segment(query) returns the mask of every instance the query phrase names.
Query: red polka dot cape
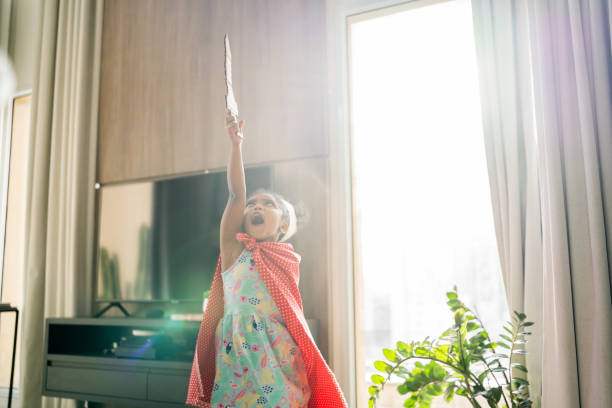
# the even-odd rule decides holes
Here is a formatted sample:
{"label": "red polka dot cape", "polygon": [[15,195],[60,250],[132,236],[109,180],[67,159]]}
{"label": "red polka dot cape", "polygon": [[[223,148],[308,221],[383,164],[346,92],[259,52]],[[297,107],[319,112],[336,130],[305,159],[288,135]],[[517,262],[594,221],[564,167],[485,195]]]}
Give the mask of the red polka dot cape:
{"label": "red polka dot cape", "polygon": [[[246,249],[252,251],[256,266],[265,284],[281,313],[289,332],[302,352],[304,359],[311,393],[308,408],[333,408],[348,407],[335,376],[329,368],[317,347],[308,328],[303,312],[301,297],[298,288],[300,255],[295,252],[291,244],[275,242],[259,242],[246,233],[237,233],[236,238],[243,243]],[[210,402],[215,375],[215,329],[224,312],[223,284],[221,274],[221,257],[219,257],[207,304],[198,335],[188,391],[186,404],[198,407],[211,408]]]}

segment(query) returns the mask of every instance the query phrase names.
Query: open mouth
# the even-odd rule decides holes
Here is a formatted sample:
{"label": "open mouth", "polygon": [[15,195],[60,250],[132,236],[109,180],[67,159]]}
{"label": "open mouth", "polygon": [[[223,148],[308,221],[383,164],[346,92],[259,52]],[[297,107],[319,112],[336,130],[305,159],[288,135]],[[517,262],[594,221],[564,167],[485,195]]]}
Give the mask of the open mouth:
{"label": "open mouth", "polygon": [[258,214],[255,214],[252,219],[251,222],[253,225],[259,225],[264,223],[264,219],[262,215]]}

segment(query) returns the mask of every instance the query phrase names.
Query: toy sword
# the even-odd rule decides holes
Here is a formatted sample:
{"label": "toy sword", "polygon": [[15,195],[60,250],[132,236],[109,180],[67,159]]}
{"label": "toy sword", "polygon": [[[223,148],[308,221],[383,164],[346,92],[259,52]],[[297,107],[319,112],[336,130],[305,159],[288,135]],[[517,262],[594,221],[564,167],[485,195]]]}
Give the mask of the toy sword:
{"label": "toy sword", "polygon": [[232,83],[231,55],[231,53],[228,35],[226,34],[224,39],[225,47],[225,71],[226,93],[226,106],[227,110],[233,117],[237,122],[238,114],[238,109],[236,100],[235,100]]}

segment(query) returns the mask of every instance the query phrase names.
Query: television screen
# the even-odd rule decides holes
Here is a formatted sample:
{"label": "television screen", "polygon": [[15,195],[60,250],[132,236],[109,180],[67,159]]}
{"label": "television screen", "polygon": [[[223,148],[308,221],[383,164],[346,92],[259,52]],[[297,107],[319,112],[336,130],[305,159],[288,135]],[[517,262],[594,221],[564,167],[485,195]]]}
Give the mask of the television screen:
{"label": "television screen", "polygon": [[[210,288],[219,254],[219,230],[221,217],[228,199],[227,172],[217,172],[156,181],[104,186],[100,189],[99,206],[97,279],[97,301],[202,301],[204,292]],[[260,188],[272,189],[272,166],[245,168],[247,195]]]}

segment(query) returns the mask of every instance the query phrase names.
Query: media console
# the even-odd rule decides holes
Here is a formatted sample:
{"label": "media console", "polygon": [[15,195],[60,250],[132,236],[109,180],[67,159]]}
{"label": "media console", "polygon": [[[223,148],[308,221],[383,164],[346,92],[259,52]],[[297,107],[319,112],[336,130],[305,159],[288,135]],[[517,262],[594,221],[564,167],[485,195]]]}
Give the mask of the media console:
{"label": "media console", "polygon": [[[45,339],[45,354],[43,372],[43,395],[96,402],[121,404],[132,407],[165,408],[184,407],[200,321],[178,321],[163,319],[116,318],[50,318],[46,320]],[[318,320],[306,319],[314,338],[318,342]]]}
{"label": "media console", "polygon": [[45,354],[43,376],[43,395],[107,403],[115,403],[138,407],[185,407],[185,400],[197,335],[200,323],[196,322],[159,319],[113,318],[87,318],[55,319],[51,318],[46,320]]}

